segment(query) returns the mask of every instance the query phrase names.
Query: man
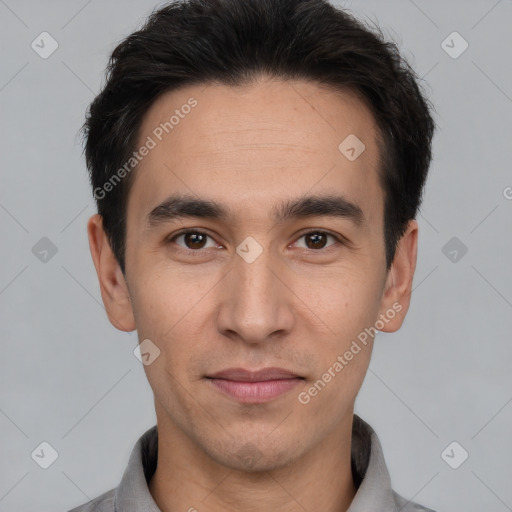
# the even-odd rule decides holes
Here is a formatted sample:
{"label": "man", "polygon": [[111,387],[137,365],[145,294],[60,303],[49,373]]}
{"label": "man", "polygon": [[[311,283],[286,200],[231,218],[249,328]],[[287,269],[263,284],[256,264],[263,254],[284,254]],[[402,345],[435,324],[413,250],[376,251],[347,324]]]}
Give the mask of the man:
{"label": "man", "polygon": [[90,106],[85,128],[86,158],[98,211],[87,223],[90,246],[109,320],[121,331],[137,330],[146,374],[154,393],[157,424],[138,440],[119,486],[73,511],[326,511],[414,511],[428,510],[399,496],[392,489],[379,441],[372,428],[353,412],[355,399],[367,371],[376,332],[399,330],[408,309],[417,253],[418,224],[415,220],[431,158],[431,141],[434,129],[429,104],[420,91],[415,74],[401,58],[395,46],[324,0],[186,0],[169,4],[153,14],[141,30],[129,36],[113,51],[105,87]]}

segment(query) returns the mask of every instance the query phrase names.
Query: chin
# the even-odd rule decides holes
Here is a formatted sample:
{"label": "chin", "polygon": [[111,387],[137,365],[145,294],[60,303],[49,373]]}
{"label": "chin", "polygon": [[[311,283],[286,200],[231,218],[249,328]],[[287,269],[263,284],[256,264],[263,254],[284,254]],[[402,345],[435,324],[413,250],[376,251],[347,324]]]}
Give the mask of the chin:
{"label": "chin", "polygon": [[297,447],[293,446],[283,446],[282,442],[277,441],[277,446],[269,445],[268,441],[264,439],[260,443],[248,441],[224,447],[220,453],[216,454],[215,459],[221,464],[233,470],[251,473],[258,473],[271,471],[283,468],[297,460],[302,454],[297,452]]}

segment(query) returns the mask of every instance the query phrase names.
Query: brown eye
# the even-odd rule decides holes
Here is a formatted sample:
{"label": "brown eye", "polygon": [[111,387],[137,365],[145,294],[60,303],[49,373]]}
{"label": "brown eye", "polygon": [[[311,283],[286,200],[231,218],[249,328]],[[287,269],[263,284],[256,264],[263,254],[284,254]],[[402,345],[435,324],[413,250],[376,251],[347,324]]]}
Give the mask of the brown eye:
{"label": "brown eye", "polygon": [[315,249],[322,248],[325,246],[326,240],[326,235],[322,233],[312,233],[305,236],[307,248]]}
{"label": "brown eye", "polygon": [[184,235],[185,244],[188,248],[195,249],[200,249],[204,247],[206,240],[206,235],[198,233],[188,233]]}
{"label": "brown eye", "polygon": [[[212,239],[206,234],[201,232],[193,231],[188,231],[177,235],[170,240],[175,242],[181,247],[186,249],[197,250],[207,248],[208,239]],[[209,246],[211,247],[215,247],[215,243]],[[182,239],[181,243],[177,242]]]}
{"label": "brown eye", "polygon": [[302,235],[299,240],[305,239],[305,249],[321,250],[333,244],[327,244],[329,237],[336,241],[336,237],[328,233],[321,231],[312,231]]}

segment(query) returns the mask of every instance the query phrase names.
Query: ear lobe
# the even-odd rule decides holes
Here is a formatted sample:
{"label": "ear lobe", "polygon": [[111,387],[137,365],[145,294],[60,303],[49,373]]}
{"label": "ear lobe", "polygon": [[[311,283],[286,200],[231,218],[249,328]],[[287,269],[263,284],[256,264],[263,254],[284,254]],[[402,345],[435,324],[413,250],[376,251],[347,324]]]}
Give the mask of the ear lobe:
{"label": "ear lobe", "polygon": [[380,315],[379,318],[385,326],[379,329],[380,331],[389,332],[397,331],[402,325],[410,304],[412,285],[417,259],[418,231],[418,225],[416,220],[411,220],[408,225],[406,231],[398,243],[393,263],[388,273],[381,301]]}
{"label": "ear lobe", "polygon": [[103,228],[102,218],[99,214],[95,214],[89,219],[87,227],[90,251],[98,277],[102,299],[109,319],[113,326],[120,330],[129,332],[135,330],[135,324],[131,300],[127,284],[124,276],[112,250],[107,236]]}

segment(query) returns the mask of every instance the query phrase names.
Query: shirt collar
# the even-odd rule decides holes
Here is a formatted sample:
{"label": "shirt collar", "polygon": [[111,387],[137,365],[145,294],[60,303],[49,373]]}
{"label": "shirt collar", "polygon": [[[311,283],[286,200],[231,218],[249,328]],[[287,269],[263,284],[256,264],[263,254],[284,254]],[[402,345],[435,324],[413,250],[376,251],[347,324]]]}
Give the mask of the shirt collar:
{"label": "shirt collar", "polygon": [[[376,434],[369,424],[354,414],[353,420],[351,456],[352,470],[357,490],[356,494],[347,512],[363,512],[377,509],[381,512],[397,512],[397,507],[388,471],[385,463],[381,445]],[[157,426],[155,425],[144,433],[139,439],[133,449],[126,469],[121,481],[114,494],[114,512],[161,512],[149,492],[148,483],[156,468],[158,443]]]}
{"label": "shirt collar", "polygon": [[384,512],[396,512],[397,508],[394,494],[391,485],[390,476],[385,461],[380,441],[371,426],[355,414],[353,420],[351,455],[353,476],[356,480],[360,480],[356,494],[347,512],[359,512],[377,510]]}

